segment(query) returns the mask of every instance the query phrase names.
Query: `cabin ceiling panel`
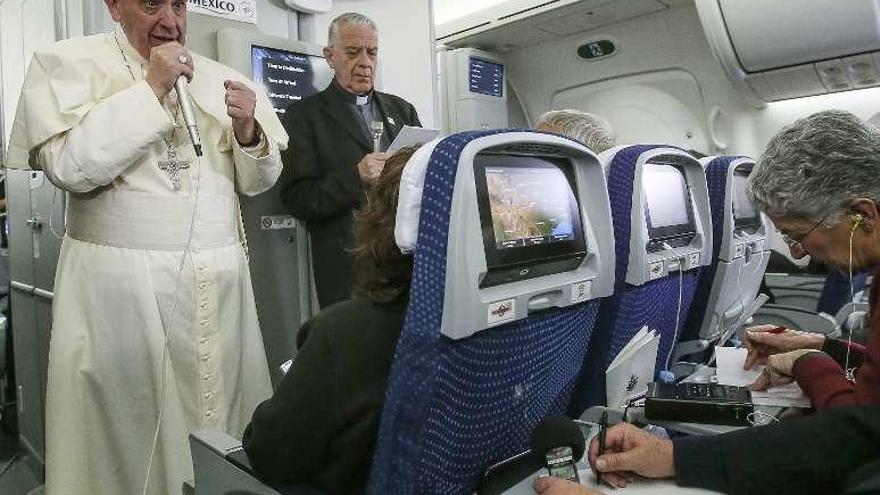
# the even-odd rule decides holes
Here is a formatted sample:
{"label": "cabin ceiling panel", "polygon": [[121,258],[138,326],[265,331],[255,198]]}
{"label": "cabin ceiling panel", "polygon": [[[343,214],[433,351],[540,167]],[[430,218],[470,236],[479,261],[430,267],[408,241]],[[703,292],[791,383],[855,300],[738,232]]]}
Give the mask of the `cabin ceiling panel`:
{"label": "cabin ceiling panel", "polygon": [[[583,0],[574,3],[550,2],[539,8],[527,9],[521,13],[505,14],[501,7],[482,11],[463,20],[456,21],[454,26],[438,26],[438,42],[454,47],[474,47],[499,53],[531,46],[625,21],[670,8],[668,4],[657,0]],[[551,6],[556,3],[561,4],[555,8]]]}

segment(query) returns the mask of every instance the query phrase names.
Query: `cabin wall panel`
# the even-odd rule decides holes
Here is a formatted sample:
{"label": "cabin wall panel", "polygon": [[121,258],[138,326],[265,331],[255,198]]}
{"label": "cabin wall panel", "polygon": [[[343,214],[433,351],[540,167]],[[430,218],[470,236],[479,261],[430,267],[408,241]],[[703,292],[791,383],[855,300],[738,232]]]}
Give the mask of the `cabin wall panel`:
{"label": "cabin wall panel", "polygon": [[[763,108],[755,108],[740,95],[726,77],[719,63],[712,54],[693,3],[684,3],[671,9],[602,28],[595,31],[574,35],[531,47],[501,54],[508,67],[510,81],[517,89],[529,122],[550,108],[555,99],[579,87],[611,83],[618,78],[672,71],[683,71],[691,75],[698,84],[699,96],[684,102],[697,118],[701,131],[709,136],[708,119],[716,107],[715,127],[717,139],[728,147],[720,149],[710,144],[698,151],[709,153],[744,154],[757,157],[771,137],[784,125],[816,111],[831,108],[848,110],[865,119],[880,111],[880,89],[875,88],[771,103]],[[592,62],[581,59],[576,55],[576,48],[588,40],[610,38],[618,45],[618,53],[608,58]],[[616,123],[624,135],[630,136],[638,132],[638,123],[633,123],[630,130],[625,123]],[[642,105],[650,105],[651,92],[646,91]]]}
{"label": "cabin wall panel", "polygon": [[334,17],[345,12],[358,12],[368,16],[377,23],[379,30],[379,69],[376,84],[377,89],[400,96],[414,105],[424,126],[435,127],[442,125],[437,110],[436,58],[434,52],[434,34],[432,4],[429,0],[334,0],[331,13],[316,16],[314,42],[325,46],[327,39],[327,28]]}

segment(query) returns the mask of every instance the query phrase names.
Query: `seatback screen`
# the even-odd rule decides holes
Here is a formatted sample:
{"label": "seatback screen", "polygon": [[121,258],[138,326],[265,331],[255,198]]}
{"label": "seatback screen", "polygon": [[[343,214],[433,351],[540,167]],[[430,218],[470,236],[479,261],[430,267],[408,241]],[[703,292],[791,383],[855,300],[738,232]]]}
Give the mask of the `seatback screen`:
{"label": "seatback screen", "polygon": [[695,232],[693,212],[687,182],[682,170],[673,164],[648,162],[644,166],[642,176],[642,183],[649,234],[650,239],[662,239]]}
{"label": "seatback screen", "polygon": [[528,167],[505,166],[494,166],[485,168],[485,174],[496,249],[507,249],[526,246],[539,245],[574,240],[572,214],[572,205],[576,203],[570,183],[562,170],[555,166],[535,163]]}
{"label": "seatback screen", "polygon": [[[538,156],[480,153],[474,159],[474,177],[488,271],[514,268],[516,272],[531,273],[535,276],[575,267],[586,254],[584,233],[572,162],[567,158],[551,156]],[[503,282],[515,279],[502,275],[494,281]],[[561,260],[574,260],[569,263]]]}
{"label": "seatback screen", "polygon": [[688,198],[686,182],[680,170],[671,165],[659,164],[646,164],[643,176],[644,190],[650,218],[650,224],[652,228],[666,227],[688,223]]}
{"label": "seatback screen", "polygon": [[333,77],[323,57],[304,54],[273,48],[251,45],[251,57],[254,82],[263,86],[264,90],[277,114],[283,115],[290,104],[317,93],[326,88]]}
{"label": "seatback screen", "polygon": [[736,170],[732,177],[732,199],[734,222],[736,227],[742,227],[756,224],[760,222],[759,213],[749,199],[747,194],[748,188],[748,171],[743,172]]}

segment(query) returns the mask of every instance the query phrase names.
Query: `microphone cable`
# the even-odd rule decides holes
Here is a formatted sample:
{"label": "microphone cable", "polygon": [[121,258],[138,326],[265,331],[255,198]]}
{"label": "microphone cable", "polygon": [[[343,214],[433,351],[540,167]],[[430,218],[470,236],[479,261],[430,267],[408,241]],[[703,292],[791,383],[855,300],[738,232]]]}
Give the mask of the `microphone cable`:
{"label": "microphone cable", "polygon": [[[738,302],[744,313],[747,309],[745,303],[745,295],[742,286],[742,273],[746,263],[747,254],[748,247],[744,243],[742,260],[737,266],[737,286]],[[736,330],[734,330],[728,340],[736,336]],[[724,313],[722,309],[722,318]],[[723,341],[720,345],[724,345]]]}
{"label": "microphone cable", "polygon": [[673,247],[667,242],[663,242],[663,247],[670,250],[679,264],[678,289],[678,299],[676,313],[675,325],[673,330],[672,339],[668,353],[664,361],[664,370],[669,370],[669,362],[672,356],[679,332],[679,328],[682,305],[683,297],[683,275],[685,259],[681,258]]}
{"label": "microphone cable", "polygon": [[[198,216],[202,168],[202,159],[201,150],[197,149],[196,158],[196,165],[193,176],[194,190],[194,198],[186,240],[177,271],[173,300],[168,326],[165,330],[163,350],[160,401],[156,424],[150,449],[142,495],[147,495],[152,467],[166,404],[167,394],[167,372],[170,348],[179,299],[180,283],[187,259],[190,258],[193,236],[196,229],[196,220]],[[177,98],[181,100],[181,94]]]}
{"label": "microphone cable", "polygon": [[[855,231],[857,230],[859,223],[857,222],[853,225],[849,238],[848,272],[849,278],[850,296],[850,300],[855,308],[855,295],[853,277],[853,243]],[[855,379],[855,369],[850,367],[850,357],[852,342],[853,325],[848,325],[847,340],[847,346],[844,370],[846,379],[851,383],[854,383]]]}
{"label": "microphone cable", "polygon": [[[163,326],[164,340],[161,373],[160,404],[157,413],[156,426],[150,448],[142,491],[142,495],[147,495],[152,467],[165,408],[167,393],[167,379],[168,355],[179,297],[181,277],[186,261],[190,254],[196,223],[200,193],[201,175],[201,149],[193,142],[196,159],[194,174],[192,174],[195,192],[190,220],[186,240],[177,272],[171,311],[167,328]],[[119,41],[114,32],[114,41],[133,82],[137,85],[137,80]],[[181,102],[189,96],[187,91],[178,92],[178,105],[185,105]],[[198,134],[193,135],[190,126],[186,126],[185,117],[184,122],[192,142],[194,136],[198,140]],[[194,113],[192,122],[195,123]],[[175,86],[179,86],[177,79]],[[175,120],[175,133],[177,128]],[[180,62],[184,63],[182,57]]]}
{"label": "microphone cable", "polygon": [[66,221],[63,222],[63,231],[59,234],[56,230],[54,223],[55,210],[57,205],[57,200],[60,195],[65,205],[64,217],[66,217],[66,191],[56,187],[56,189],[53,193],[52,205],[51,206],[48,221],[50,233],[58,240],[63,241],[64,237],[66,234]]}

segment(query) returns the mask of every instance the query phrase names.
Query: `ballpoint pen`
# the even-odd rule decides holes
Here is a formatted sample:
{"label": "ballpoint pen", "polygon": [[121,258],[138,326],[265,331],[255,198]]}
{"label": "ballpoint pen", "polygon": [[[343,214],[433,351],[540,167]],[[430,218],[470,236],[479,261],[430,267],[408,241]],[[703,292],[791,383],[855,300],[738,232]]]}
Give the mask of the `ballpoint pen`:
{"label": "ballpoint pen", "polygon": [[[606,433],[608,421],[608,415],[607,411],[603,411],[600,424],[599,441],[599,447],[598,456],[603,455],[605,451]],[[597,481],[597,485],[601,484],[602,480],[601,472],[597,468],[596,475]]]}

